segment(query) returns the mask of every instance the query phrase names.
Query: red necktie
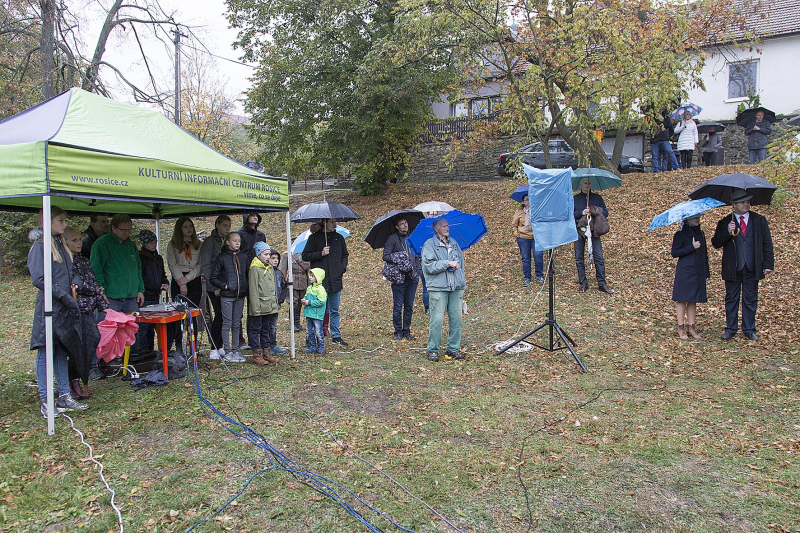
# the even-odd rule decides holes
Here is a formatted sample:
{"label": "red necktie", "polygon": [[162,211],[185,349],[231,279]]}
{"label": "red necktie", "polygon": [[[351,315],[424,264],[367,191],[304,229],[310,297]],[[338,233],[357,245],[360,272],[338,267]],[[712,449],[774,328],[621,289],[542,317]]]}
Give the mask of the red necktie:
{"label": "red necktie", "polygon": [[743,216],[740,216],[740,226],[741,232],[743,237],[746,236],[747,225]]}

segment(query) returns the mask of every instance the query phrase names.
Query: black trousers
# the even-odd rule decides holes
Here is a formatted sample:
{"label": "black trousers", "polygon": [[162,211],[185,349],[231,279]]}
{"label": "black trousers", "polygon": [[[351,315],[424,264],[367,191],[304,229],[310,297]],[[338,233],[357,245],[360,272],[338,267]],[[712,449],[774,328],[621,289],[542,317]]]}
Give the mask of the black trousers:
{"label": "black trousers", "polygon": [[[578,275],[580,285],[588,285],[585,270],[585,260],[586,236],[579,229],[578,234],[578,240],[574,242],[575,259]],[[598,287],[606,286],[605,269],[602,245],[600,237],[592,237],[593,257]]]}
{"label": "black trousers", "polygon": [[680,150],[680,163],[682,169],[690,169],[692,164],[692,159],[694,150]]}
{"label": "black trousers", "polygon": [[715,163],[717,154],[716,152],[703,152],[702,157],[703,155],[703,160],[704,164],[706,167],[711,166]]}
{"label": "black trousers", "polygon": [[737,273],[736,281],[725,281],[726,293],[725,297],[726,317],[726,330],[734,334],[738,329],[738,316],[740,297],[742,305],[742,331],[746,333],[755,333],[756,329],[755,315],[757,310],[758,296],[758,276],[746,267]]}
{"label": "black trousers", "polygon": [[[199,307],[202,294],[202,283],[199,277],[187,282],[187,292],[186,297],[195,305]],[[167,325],[167,344],[168,350],[172,349],[174,343],[177,348],[182,348],[182,338],[180,334],[180,326],[177,322]],[[172,279],[170,288],[173,301],[180,293],[180,288],[175,279]],[[197,328],[197,319],[193,317],[192,322],[196,337],[198,335]]]}

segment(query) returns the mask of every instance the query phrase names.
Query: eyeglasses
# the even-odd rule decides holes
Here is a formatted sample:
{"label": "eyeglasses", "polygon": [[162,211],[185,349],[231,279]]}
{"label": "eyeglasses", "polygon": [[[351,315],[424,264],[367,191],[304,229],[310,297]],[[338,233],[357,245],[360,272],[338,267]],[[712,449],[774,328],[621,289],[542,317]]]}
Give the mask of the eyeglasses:
{"label": "eyeglasses", "polygon": [[132,229],[132,227],[124,228],[117,226],[114,227],[119,231],[123,233],[131,233]]}

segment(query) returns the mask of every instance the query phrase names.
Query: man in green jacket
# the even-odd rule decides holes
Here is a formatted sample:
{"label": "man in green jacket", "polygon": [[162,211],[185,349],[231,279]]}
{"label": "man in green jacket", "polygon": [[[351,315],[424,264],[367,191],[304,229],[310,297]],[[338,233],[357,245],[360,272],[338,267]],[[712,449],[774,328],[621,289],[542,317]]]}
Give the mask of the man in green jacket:
{"label": "man in green jacket", "polygon": [[441,217],[433,223],[435,235],[424,244],[421,255],[423,272],[430,300],[430,318],[427,357],[429,361],[438,361],[442,334],[442,327],[445,311],[449,319],[449,328],[446,355],[458,360],[464,359],[464,354],[460,351],[461,343],[462,308],[464,291],[466,286],[463,254],[457,242],[449,237],[449,222]]}

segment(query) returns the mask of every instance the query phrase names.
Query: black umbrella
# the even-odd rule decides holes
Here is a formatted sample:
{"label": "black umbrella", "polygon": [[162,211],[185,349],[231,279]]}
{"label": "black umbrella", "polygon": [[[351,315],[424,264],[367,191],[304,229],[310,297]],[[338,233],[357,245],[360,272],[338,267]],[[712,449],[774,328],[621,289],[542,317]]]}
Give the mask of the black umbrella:
{"label": "black umbrella", "polygon": [[756,122],[755,114],[760,111],[764,112],[764,120],[772,124],[777,120],[774,112],[763,107],[756,107],[754,108],[747,109],[738,114],[737,113],[736,121],[738,125],[744,128],[750,126]]}
{"label": "black umbrella", "polygon": [[374,249],[383,248],[391,235],[396,232],[395,224],[401,219],[405,219],[408,223],[408,234],[410,234],[425,217],[421,211],[413,209],[407,209],[403,210],[393,210],[384,215],[377,218],[375,223],[369,231],[364,240]]}
{"label": "black umbrella", "polygon": [[301,206],[293,213],[290,220],[294,222],[316,223],[320,222],[324,219],[335,219],[339,221],[359,220],[361,217],[348,207],[340,203],[324,200]]}
{"label": "black umbrella", "polygon": [[726,126],[720,123],[716,122],[708,122],[704,123],[698,125],[697,128],[698,132],[702,134],[708,133],[710,127],[714,127],[717,133],[725,130]]}
{"label": "black umbrella", "polygon": [[689,198],[694,199],[710,197],[721,201],[728,205],[732,205],[732,195],[735,189],[744,189],[753,196],[751,200],[751,205],[769,205],[777,187],[761,177],[748,174],[738,173],[736,174],[727,174],[718,176],[704,183],[689,193]]}

